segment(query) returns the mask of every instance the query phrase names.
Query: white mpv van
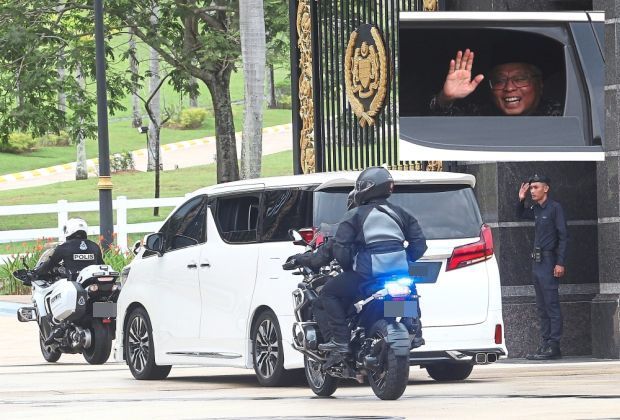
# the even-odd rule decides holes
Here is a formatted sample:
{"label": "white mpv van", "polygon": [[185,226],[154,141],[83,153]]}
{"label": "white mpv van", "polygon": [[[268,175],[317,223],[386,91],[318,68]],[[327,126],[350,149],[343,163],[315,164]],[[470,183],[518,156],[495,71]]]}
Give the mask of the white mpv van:
{"label": "white mpv van", "polygon": [[[256,179],[211,186],[195,192],[167,218],[159,232],[145,237],[145,242],[130,265],[123,270],[123,287],[119,298],[115,354],[117,360],[125,360],[136,379],[164,379],[173,365],[197,364],[254,368],[260,384],[272,386],[282,383],[291,369],[303,368],[303,356],[292,348],[293,300],[291,294],[300,279],[281,267],[289,255],[304,251],[287,236],[289,229],[312,228],[324,223],[337,223],[346,210],[346,198],[359,172],[339,172]],[[499,274],[489,229],[483,224],[473,191],[475,180],[471,175],[441,172],[391,171],[395,181],[395,191],[389,200],[405,208],[418,219],[427,239],[428,251],[410,270],[418,279],[425,345],[411,352],[411,364],[426,368],[430,376],[438,380],[460,380],[468,377],[474,364],[490,363],[507,354],[504,338]]]}

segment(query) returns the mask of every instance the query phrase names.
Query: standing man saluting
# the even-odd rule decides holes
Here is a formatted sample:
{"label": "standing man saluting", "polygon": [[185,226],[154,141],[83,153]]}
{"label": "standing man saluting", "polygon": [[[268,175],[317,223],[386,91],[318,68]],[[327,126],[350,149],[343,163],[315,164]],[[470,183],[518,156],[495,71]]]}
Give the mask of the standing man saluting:
{"label": "standing man saluting", "polygon": [[[534,360],[561,359],[560,342],[563,326],[558,292],[559,280],[565,273],[565,261],[568,233],[563,210],[560,204],[549,197],[550,181],[548,177],[536,174],[521,185],[519,192],[519,201],[517,205],[517,217],[524,219],[535,220],[535,236],[532,257],[532,265],[533,283],[535,288],[537,311],[540,319],[541,343],[534,354],[527,354],[526,359]],[[524,203],[528,189],[535,204],[528,208]]]}

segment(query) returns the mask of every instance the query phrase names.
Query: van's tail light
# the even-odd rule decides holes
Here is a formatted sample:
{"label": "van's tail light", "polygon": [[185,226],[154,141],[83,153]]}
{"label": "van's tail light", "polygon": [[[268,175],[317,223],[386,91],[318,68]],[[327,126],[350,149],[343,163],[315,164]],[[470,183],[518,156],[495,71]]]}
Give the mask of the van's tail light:
{"label": "van's tail light", "polygon": [[474,243],[464,245],[455,248],[450,258],[448,259],[446,271],[468,266],[489,259],[494,254],[491,230],[487,225],[483,225],[480,234],[480,240]]}
{"label": "van's tail light", "polygon": [[308,228],[303,228],[298,231],[306,243],[310,243],[313,239],[317,230],[318,229],[314,227],[310,227]]}
{"label": "van's tail light", "polygon": [[502,328],[501,324],[496,324],[495,331],[495,344],[502,344],[503,339]]}

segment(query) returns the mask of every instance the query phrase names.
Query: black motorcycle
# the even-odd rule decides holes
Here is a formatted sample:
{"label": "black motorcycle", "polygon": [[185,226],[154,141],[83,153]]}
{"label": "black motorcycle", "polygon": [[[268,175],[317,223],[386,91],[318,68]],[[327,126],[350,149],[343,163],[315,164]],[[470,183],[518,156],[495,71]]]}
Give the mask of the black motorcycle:
{"label": "black motorcycle", "polygon": [[[350,352],[335,364],[330,360],[330,355],[318,349],[319,344],[329,341],[329,333],[323,334],[319,325],[327,326],[324,310],[317,299],[323,285],[332,277],[340,273],[340,269],[334,261],[316,272],[290,258],[282,267],[286,270],[297,270],[294,274],[303,275],[303,280],[293,292],[295,322],[293,326],[293,347],[304,354],[304,363],[307,380],[314,393],[320,396],[330,396],[335,392],[341,379],[355,379],[362,384],[366,376],[375,395],[384,400],[396,400],[402,395],[407,386],[409,374],[409,355],[418,317],[419,297],[416,293],[413,279],[408,276],[390,276],[361,285],[358,299],[348,308],[346,321],[351,331]],[[290,231],[297,245],[305,243],[299,233]]]}

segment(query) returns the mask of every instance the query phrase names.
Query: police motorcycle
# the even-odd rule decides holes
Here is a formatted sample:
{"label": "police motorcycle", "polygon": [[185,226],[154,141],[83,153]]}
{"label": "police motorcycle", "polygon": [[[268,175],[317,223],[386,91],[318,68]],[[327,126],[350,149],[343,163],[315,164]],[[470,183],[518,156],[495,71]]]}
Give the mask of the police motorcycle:
{"label": "police motorcycle", "polygon": [[20,322],[37,321],[39,328],[39,340],[41,352],[46,361],[55,362],[60,358],[62,353],[81,353],[88,364],[103,364],[108,360],[115,332],[116,302],[120,291],[119,274],[107,265],[90,265],[81,270],[76,280],[71,282],[72,274],[63,267],[54,268],[49,276],[36,275],[36,271],[53,253],[55,246],[43,252],[34,269],[30,269],[24,260],[25,269],[16,270],[13,275],[25,285],[32,287],[32,306],[18,308],[17,317]]}
{"label": "police motorcycle", "polygon": [[[396,400],[402,395],[408,383],[409,371],[409,353],[413,343],[418,313],[419,299],[412,276],[393,276],[377,279],[361,286],[355,303],[348,308],[346,322],[351,332],[350,347],[351,351],[337,364],[326,363],[330,355],[318,349],[319,344],[330,341],[319,329],[319,319],[325,316],[322,307],[316,302],[322,286],[331,278],[342,271],[335,261],[317,271],[299,264],[296,260],[290,258],[282,267],[286,270],[298,270],[292,274],[304,276],[292,294],[294,303],[293,347],[304,355],[304,365],[307,382],[317,396],[330,396],[335,392],[341,379],[354,379],[361,383],[367,379],[376,397],[385,400]],[[318,242],[330,239],[323,234],[323,225],[315,237],[308,245],[302,238],[300,233],[293,230],[289,232],[297,245],[307,245],[310,250]],[[320,325],[327,325],[324,317]]]}

